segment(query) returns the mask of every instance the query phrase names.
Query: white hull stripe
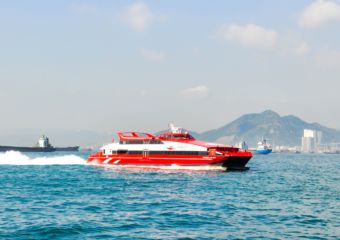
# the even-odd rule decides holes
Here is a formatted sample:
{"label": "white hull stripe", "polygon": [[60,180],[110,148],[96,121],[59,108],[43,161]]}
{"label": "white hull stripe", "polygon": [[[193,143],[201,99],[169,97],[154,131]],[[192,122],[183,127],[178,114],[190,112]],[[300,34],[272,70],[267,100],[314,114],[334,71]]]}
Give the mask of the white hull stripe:
{"label": "white hull stripe", "polygon": [[111,159],[112,161],[112,158],[110,158],[106,159],[103,163],[103,164],[107,164]]}

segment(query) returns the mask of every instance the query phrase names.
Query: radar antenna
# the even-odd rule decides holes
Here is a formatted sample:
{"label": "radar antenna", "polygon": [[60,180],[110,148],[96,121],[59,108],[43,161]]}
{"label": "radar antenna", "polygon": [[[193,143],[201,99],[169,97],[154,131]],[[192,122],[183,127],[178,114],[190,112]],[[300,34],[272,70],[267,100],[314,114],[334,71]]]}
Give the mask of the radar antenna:
{"label": "radar antenna", "polygon": [[181,133],[181,127],[174,127],[176,126],[172,123],[170,123],[169,126],[171,132],[174,133]]}

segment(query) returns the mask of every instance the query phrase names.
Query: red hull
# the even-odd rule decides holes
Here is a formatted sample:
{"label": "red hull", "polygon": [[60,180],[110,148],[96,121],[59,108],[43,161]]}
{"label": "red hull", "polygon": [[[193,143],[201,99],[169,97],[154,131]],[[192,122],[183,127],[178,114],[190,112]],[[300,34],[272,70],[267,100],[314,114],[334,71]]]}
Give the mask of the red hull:
{"label": "red hull", "polygon": [[100,152],[90,155],[88,159],[88,163],[104,164],[123,165],[157,165],[155,166],[164,165],[170,165],[193,166],[218,165],[219,166],[225,167],[229,170],[240,170],[244,169],[247,163],[252,156],[250,152],[243,151],[239,151],[219,156],[212,156],[182,155],[162,155],[142,156],[137,154],[135,155],[130,154],[128,155],[121,154],[119,155],[115,154],[111,155],[104,155]]}

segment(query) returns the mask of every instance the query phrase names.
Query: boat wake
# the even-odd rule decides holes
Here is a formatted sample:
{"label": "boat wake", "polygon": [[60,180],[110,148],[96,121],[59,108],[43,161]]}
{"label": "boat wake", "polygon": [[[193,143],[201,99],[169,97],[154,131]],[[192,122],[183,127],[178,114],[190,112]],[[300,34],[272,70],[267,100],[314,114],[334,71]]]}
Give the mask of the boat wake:
{"label": "boat wake", "polygon": [[47,157],[41,157],[31,158],[28,156],[16,151],[8,151],[4,153],[0,153],[0,165],[81,165],[86,164],[86,161],[82,158],[78,156],[74,155],[55,156]]}

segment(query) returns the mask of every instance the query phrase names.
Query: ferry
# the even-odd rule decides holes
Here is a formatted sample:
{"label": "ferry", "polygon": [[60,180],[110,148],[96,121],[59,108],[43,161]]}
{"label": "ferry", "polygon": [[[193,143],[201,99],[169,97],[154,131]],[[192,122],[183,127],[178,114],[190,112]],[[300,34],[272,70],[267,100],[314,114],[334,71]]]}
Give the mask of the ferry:
{"label": "ferry", "polygon": [[192,167],[203,166],[221,167],[227,170],[245,170],[249,169],[246,165],[252,157],[252,153],[247,150],[242,150],[236,147],[229,146],[196,140],[190,133],[172,125],[171,123],[169,131],[155,136],[149,133],[129,132],[118,132],[119,142],[113,142],[104,146],[97,152],[88,156],[88,163],[97,164],[127,165],[134,166],[194,166]]}

